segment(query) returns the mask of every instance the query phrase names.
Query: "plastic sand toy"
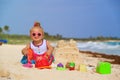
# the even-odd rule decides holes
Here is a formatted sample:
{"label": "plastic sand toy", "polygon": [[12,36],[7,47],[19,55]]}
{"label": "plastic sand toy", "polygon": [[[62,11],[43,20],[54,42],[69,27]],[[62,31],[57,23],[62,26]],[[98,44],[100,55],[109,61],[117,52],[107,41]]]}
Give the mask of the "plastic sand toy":
{"label": "plastic sand toy", "polygon": [[63,67],[65,66],[61,63],[57,64],[57,67]]}
{"label": "plastic sand toy", "polygon": [[60,64],[57,64],[57,68],[55,69],[60,70],[66,70],[66,69],[62,63],[58,63]]}
{"label": "plastic sand toy", "polygon": [[75,63],[74,62],[70,62],[69,65],[69,70],[75,70]]}
{"label": "plastic sand toy", "polygon": [[44,66],[40,67],[36,67],[39,69],[51,69],[53,67],[49,66]]}
{"label": "plastic sand toy", "polygon": [[58,67],[55,69],[59,70],[63,70],[62,71],[67,69],[64,67]]}
{"label": "plastic sand toy", "polygon": [[87,68],[85,64],[80,64],[78,68],[79,71],[82,72],[87,72]]}
{"label": "plastic sand toy", "polygon": [[99,62],[96,68],[96,72],[100,73],[101,74],[110,74],[111,72],[111,64],[108,62]]}
{"label": "plastic sand toy", "polygon": [[36,60],[35,67],[39,69],[45,69],[43,68],[51,69],[50,65],[47,58],[43,56],[38,56],[39,58],[40,59]]}

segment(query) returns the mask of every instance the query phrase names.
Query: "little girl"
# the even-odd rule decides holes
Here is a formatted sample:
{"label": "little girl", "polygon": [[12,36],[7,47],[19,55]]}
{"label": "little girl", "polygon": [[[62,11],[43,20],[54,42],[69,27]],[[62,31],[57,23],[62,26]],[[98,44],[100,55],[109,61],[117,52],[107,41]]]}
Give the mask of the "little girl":
{"label": "little girl", "polygon": [[32,40],[29,44],[27,44],[25,48],[22,49],[22,54],[24,55],[21,61],[21,63],[22,63],[24,67],[28,67],[29,68],[33,67],[32,63],[35,63],[35,67],[37,68],[44,67],[51,65],[54,58],[52,54],[53,50],[53,48],[48,41],[44,39],[44,32],[39,22],[35,22],[34,26],[30,29],[30,36]]}

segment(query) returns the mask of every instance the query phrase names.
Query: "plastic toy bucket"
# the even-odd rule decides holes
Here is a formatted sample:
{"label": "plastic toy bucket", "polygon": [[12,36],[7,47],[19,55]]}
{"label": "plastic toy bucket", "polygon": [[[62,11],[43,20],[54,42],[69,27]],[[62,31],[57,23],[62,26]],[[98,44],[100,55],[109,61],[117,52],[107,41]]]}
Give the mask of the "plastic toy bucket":
{"label": "plastic toy bucket", "polygon": [[111,64],[108,62],[99,62],[96,68],[96,72],[102,74],[110,74],[111,72]]}

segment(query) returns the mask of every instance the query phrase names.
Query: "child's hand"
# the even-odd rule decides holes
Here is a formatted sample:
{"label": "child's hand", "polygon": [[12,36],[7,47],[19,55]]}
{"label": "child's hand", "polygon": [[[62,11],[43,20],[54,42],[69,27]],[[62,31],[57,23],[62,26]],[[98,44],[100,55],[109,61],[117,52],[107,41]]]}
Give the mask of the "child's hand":
{"label": "child's hand", "polygon": [[28,53],[27,49],[25,52],[24,50],[24,55],[27,55]]}
{"label": "child's hand", "polygon": [[47,59],[49,59],[49,55],[47,53],[43,56]]}
{"label": "child's hand", "polygon": [[28,49],[30,49],[30,44],[27,44],[25,48],[22,49],[22,54],[26,56],[29,52],[28,53]]}
{"label": "child's hand", "polygon": [[28,54],[28,50],[27,49],[23,49],[22,52],[23,55],[27,55]]}

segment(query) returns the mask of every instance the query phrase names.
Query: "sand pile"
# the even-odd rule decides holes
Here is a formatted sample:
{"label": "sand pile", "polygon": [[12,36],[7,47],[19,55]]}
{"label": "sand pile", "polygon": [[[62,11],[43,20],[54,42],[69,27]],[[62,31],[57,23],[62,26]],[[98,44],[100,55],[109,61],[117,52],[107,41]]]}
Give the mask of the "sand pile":
{"label": "sand pile", "polygon": [[68,41],[62,40],[58,41],[57,45],[54,50],[55,62],[57,63],[61,63],[65,64],[69,62],[75,62],[76,66],[76,68],[77,68],[79,64],[83,64],[83,57],[79,52],[79,48],[78,50],[77,45],[76,41],[75,41],[71,39],[72,40]]}

